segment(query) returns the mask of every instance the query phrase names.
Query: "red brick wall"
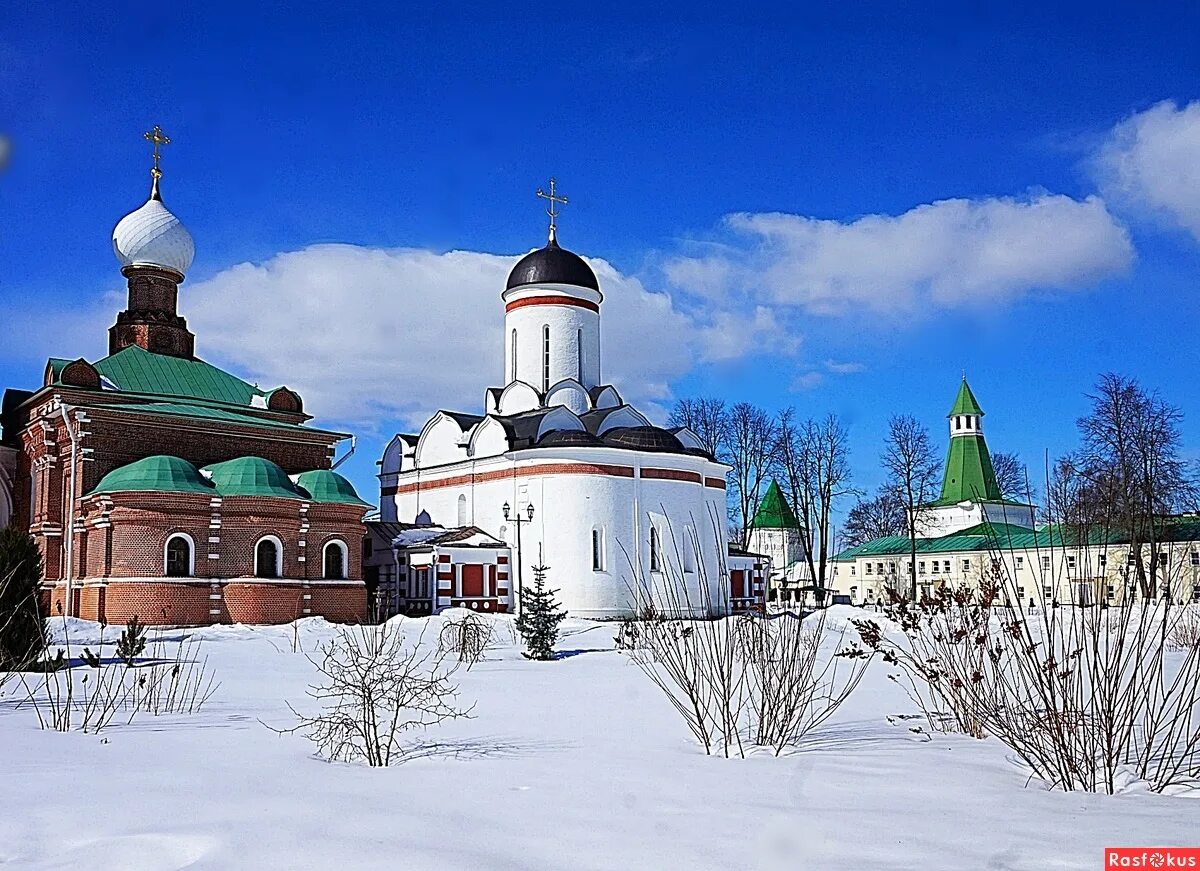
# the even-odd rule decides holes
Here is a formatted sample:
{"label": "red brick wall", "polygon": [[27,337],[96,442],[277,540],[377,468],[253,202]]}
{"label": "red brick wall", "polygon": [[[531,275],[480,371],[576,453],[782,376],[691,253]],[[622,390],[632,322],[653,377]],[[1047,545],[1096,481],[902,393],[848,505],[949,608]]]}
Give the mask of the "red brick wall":
{"label": "red brick wall", "polygon": [[136,614],[146,625],[200,625],[216,622],[210,615],[209,585],[205,583],[152,582],[109,583],[104,592],[104,619],[110,624],[123,624]]}

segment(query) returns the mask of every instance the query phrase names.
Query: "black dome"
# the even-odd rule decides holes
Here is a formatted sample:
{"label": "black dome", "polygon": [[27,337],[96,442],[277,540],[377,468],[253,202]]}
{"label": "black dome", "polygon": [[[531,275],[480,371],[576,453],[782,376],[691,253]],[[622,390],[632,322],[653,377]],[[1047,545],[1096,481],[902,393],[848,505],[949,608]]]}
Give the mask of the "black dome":
{"label": "black dome", "polygon": [[593,446],[600,445],[601,441],[595,436],[585,431],[575,430],[552,430],[544,435],[537,443],[538,447],[545,446]]}
{"label": "black dome", "polygon": [[598,281],[594,273],[584,260],[574,253],[560,247],[555,240],[551,240],[546,247],[532,252],[521,259],[511,271],[507,281],[506,290],[526,285],[549,283],[570,285],[588,288],[599,291]]}
{"label": "black dome", "polygon": [[634,427],[619,427],[606,431],[602,437],[604,443],[614,447],[620,447],[644,451],[684,453],[685,449],[677,437],[667,430],[652,426],[636,426]]}

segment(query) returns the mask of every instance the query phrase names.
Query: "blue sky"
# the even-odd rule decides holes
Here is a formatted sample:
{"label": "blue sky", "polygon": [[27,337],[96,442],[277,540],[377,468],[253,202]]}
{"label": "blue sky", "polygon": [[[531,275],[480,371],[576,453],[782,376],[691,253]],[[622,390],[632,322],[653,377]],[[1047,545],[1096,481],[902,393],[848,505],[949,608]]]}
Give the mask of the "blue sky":
{"label": "blue sky", "polygon": [[197,258],[181,291],[181,310],[198,334],[197,353],[266,385],[284,381],[303,392],[318,420],[362,433],[358,455],[345,467],[366,496],[385,440],[440,405],[476,410],[499,374],[502,279],[510,258],[542,243],[545,221],[532,192],[553,173],[572,200],[561,219],[563,244],[606,263],[606,375],[638,402],[661,410],[674,396],[703,393],[844,416],[851,428],[858,484],[871,488],[887,416],[915,413],[938,435],[964,369],[987,412],[992,448],[1016,450],[1032,466],[1071,447],[1088,386],[1106,369],[1136,376],[1185,409],[1188,445],[1200,445],[1195,334],[1200,218],[1200,10],[1193,4],[965,12],[880,4],[851,12],[801,4],[739,16],[694,6],[685,14],[647,16],[638,6],[585,18],[566,8],[407,10],[394,5],[286,5],[264,13],[216,1],[197,11],[157,6],[38,5],[0,19],[0,130],[12,144],[0,200],[0,386],[36,386],[47,354],[100,356],[124,285],[111,254],[111,226],[146,198],[148,154],[140,133],[158,122],[174,140],[164,158],[164,199],[196,237]]}

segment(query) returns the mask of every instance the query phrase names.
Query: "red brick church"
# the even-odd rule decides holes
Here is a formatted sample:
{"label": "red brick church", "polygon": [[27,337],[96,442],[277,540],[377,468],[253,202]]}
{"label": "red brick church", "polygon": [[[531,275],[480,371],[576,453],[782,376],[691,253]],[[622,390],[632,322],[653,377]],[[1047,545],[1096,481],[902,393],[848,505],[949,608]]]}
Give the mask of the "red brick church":
{"label": "red brick church", "polygon": [[195,337],[177,311],[178,291],[195,254],[191,235],[163,203],[160,193],[159,146],[167,141],[157,127],[148,137],[156,146],[150,199],[116,224],[113,247],[128,285],[128,304],[109,331],[109,355],[100,360],[49,359],[40,389],[5,391],[0,422],[0,521],[27,525],[44,554],[44,603],[49,611],[117,624],[135,614],[150,624],[273,623],[316,614],[338,621],[358,621],[366,616],[366,595],[361,576],[362,520],[368,508],[347,480],[330,469],[338,444],[348,435],[310,427],[300,395],[285,387],[264,391],[194,356]]}

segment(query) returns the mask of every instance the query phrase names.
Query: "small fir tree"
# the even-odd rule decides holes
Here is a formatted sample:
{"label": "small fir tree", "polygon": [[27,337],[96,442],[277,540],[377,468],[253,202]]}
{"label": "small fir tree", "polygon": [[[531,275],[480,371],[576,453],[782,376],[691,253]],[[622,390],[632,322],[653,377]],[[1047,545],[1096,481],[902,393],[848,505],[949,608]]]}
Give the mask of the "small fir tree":
{"label": "small fir tree", "polygon": [[25,531],[12,526],[0,530],[0,672],[27,668],[43,654],[45,647],[45,629],[40,607],[40,592],[39,587],[42,571],[42,557],[35,539]]}
{"label": "small fir tree", "polygon": [[548,567],[540,565],[533,567],[534,577],[533,589],[521,592],[521,611],[515,624],[526,646],[525,656],[530,659],[544,661],[554,659],[553,648],[558,639],[558,626],[567,614],[554,597],[558,591],[547,588],[545,581]]}
{"label": "small fir tree", "polygon": [[133,615],[128,621],[125,629],[119,638],[116,650],[118,657],[124,661],[127,667],[131,667],[134,663],[136,658],[143,652],[146,646],[146,628],[140,621],[137,615]]}

